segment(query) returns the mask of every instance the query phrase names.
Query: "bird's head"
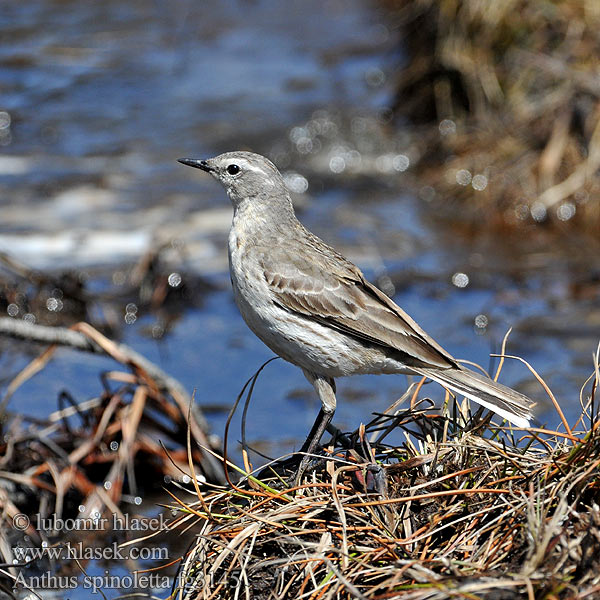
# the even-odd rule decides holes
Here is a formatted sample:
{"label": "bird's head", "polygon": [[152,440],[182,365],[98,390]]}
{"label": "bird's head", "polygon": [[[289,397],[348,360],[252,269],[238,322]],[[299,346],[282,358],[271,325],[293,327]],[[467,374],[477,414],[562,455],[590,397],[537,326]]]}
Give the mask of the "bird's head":
{"label": "bird's head", "polygon": [[206,160],[185,158],[179,159],[180,163],[208,172],[223,185],[235,208],[246,200],[262,200],[277,198],[290,198],[282,177],[278,170],[271,161],[260,155],[248,152],[237,151],[222,154]]}

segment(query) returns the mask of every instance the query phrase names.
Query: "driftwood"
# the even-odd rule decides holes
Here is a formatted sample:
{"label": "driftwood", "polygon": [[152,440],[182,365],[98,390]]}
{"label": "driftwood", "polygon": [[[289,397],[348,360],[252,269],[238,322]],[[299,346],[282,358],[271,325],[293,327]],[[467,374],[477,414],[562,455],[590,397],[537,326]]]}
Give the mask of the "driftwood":
{"label": "driftwood", "polygon": [[[147,376],[155,382],[162,391],[167,391],[173,398],[183,415],[188,415],[191,434],[201,447],[210,448],[208,437],[209,427],[198,406],[194,404],[191,397],[180,383],[155,364],[125,344],[114,343],[88,324],[80,323],[70,328],[42,326],[11,318],[0,318],[0,335],[22,340],[55,346],[68,347],[83,351],[109,356],[132,369],[136,374],[142,377]],[[203,459],[203,469],[208,479],[218,482],[223,480],[222,465],[208,452],[202,451]],[[23,381],[18,376],[8,389],[2,401],[4,405]]]}

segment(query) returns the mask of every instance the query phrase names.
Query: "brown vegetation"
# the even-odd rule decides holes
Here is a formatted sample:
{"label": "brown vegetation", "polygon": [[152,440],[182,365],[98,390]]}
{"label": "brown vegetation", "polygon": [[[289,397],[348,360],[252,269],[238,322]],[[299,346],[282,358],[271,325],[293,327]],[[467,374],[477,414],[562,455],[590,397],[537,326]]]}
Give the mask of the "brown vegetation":
{"label": "brown vegetation", "polygon": [[[203,476],[212,481],[223,480],[218,463],[206,449],[210,447],[205,421],[180,384],[126,346],[114,343],[87,324],[79,324],[70,329],[42,327],[5,318],[0,320],[2,333],[51,345],[19,373],[8,387],[3,403],[28,379],[47,365],[59,344],[108,355],[126,367],[127,371],[111,371],[100,374],[101,389],[97,397],[78,403],[66,390],[62,392],[58,400],[61,408],[42,420],[23,414],[5,417],[0,444],[0,526],[9,532],[15,518],[43,519],[94,519],[107,512],[121,515],[121,504],[127,496],[132,503],[137,495],[162,488],[166,477],[180,478],[181,467],[188,464],[188,447],[191,439],[194,448],[191,457],[202,470]],[[32,524],[23,531],[38,542],[40,534]],[[9,564],[13,559],[8,548],[0,548]]]}
{"label": "brown vegetation", "polygon": [[[523,432],[490,423],[490,418],[468,417],[465,406],[442,415],[432,413],[426,399],[418,400],[419,386],[352,436],[350,446],[337,443],[326,449],[326,455],[296,488],[287,482],[293,473],[289,463],[273,465],[231,487],[204,492],[196,489],[197,501],[189,505],[178,499],[174,506],[182,512],[172,526],[188,529],[195,524],[197,543],[185,557],[177,583],[178,598],[394,598],[426,600],[453,598],[519,599],[591,599],[600,595],[600,424],[597,411],[597,392],[600,375],[597,364],[582,393],[582,416],[571,428],[558,408],[564,432],[534,427]],[[404,442],[390,446],[385,441],[391,431],[400,429]],[[410,401],[410,408],[400,408],[401,403]]]}
{"label": "brown vegetation", "polygon": [[394,113],[424,127],[427,150],[419,168],[440,198],[468,199],[465,209],[479,222],[514,224],[524,220],[559,222],[570,221],[595,231],[600,223],[599,181],[600,155],[600,76],[596,59],[600,51],[600,4],[586,0],[482,2],[478,0],[388,0],[383,3],[389,8],[408,54],[407,65],[398,72]]}

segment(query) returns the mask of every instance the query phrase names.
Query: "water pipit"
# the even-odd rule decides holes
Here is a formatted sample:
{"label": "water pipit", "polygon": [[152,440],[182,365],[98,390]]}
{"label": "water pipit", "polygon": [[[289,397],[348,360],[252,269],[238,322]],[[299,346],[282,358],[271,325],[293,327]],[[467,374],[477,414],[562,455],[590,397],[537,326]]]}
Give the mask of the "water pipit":
{"label": "water pipit", "polygon": [[299,472],[303,470],[331,420],[336,406],[334,378],[357,374],[408,374],[426,376],[458,395],[467,397],[521,427],[528,427],[532,403],[526,396],[464,367],[423,330],[408,314],[381,291],[365,279],[360,269],[305,228],[296,218],[289,193],[278,169],[265,157],[247,152],[229,152],[207,160],[184,158],[178,162],[208,172],[223,185],[233,205],[234,213],[228,241],[229,267],[236,304],[250,329],[272,350],[282,358],[300,367],[319,395],[322,407],[302,449],[305,453]]}

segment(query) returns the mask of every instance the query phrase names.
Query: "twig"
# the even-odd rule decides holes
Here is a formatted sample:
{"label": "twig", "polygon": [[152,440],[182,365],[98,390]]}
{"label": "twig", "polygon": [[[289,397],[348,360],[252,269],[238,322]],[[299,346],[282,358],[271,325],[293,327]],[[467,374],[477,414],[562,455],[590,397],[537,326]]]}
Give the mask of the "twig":
{"label": "twig", "polygon": [[[0,320],[0,335],[38,343],[68,347],[87,352],[109,356],[133,368],[140,369],[146,373],[164,390],[169,391],[184,416],[192,405],[193,418],[190,424],[193,434],[202,446],[209,446],[207,435],[209,427],[198,406],[193,403],[190,396],[181,384],[155,364],[125,344],[113,342],[86,323],[78,324],[72,329],[39,325],[3,316]],[[205,461],[203,467],[207,476],[216,481],[223,483],[221,467],[212,456],[204,452]],[[14,393],[18,385],[10,388],[10,394]],[[8,402],[8,393],[3,399],[3,403]]]}

